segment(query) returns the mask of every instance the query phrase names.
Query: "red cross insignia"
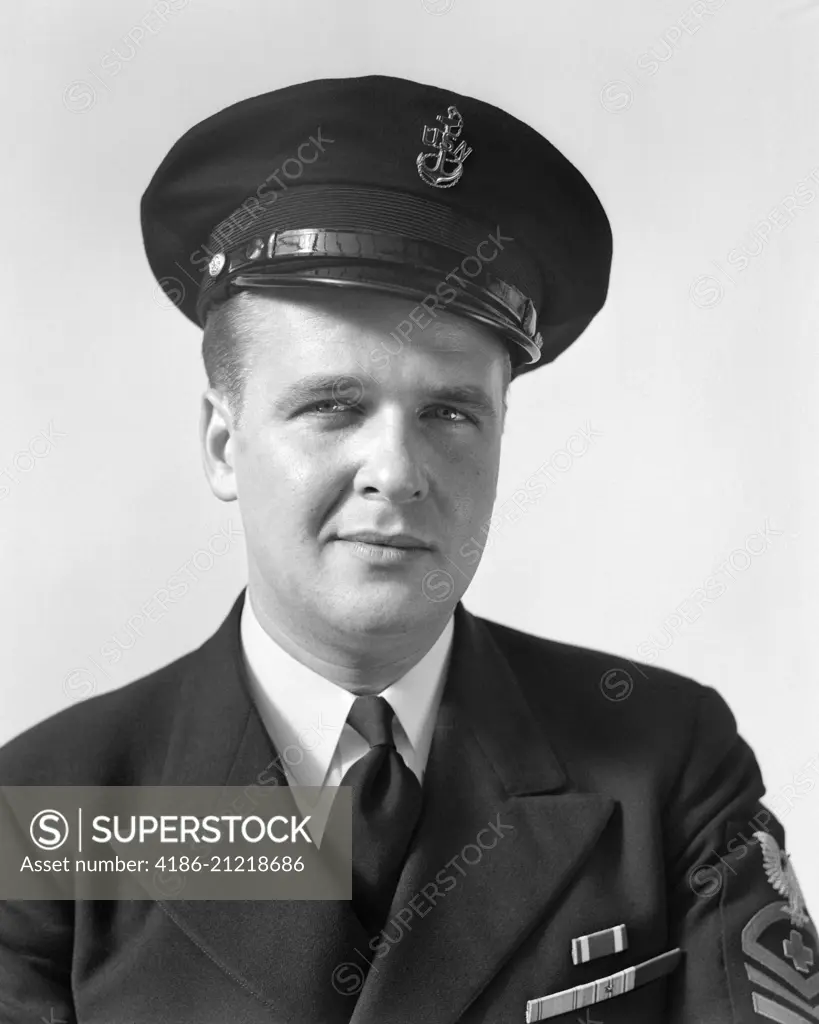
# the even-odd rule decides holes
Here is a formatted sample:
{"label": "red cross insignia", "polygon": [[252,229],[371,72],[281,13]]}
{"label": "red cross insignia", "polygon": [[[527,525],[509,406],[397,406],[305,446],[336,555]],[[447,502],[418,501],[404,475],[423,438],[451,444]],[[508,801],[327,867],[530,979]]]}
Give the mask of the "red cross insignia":
{"label": "red cross insignia", "polygon": [[742,949],[747,958],[760,966],[764,971],[746,961],[745,968],[749,981],[770,993],[782,996],[786,993],[797,1006],[800,999],[803,1003],[803,1009],[814,1007],[819,997],[819,934],[810,920],[799,929],[793,927],[789,921],[788,904],[777,901],[766,905],[752,917],[742,932]]}

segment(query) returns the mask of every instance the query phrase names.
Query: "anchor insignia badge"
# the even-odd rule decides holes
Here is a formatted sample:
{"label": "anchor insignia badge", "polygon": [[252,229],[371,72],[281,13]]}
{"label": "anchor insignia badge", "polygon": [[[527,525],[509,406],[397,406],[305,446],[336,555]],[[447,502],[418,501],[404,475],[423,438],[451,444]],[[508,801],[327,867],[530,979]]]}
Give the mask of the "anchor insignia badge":
{"label": "anchor insignia badge", "polygon": [[436,119],[442,127],[429,126],[425,125],[422,132],[422,141],[424,145],[433,147],[433,152],[419,152],[416,163],[419,175],[424,182],[434,187],[445,188],[453,186],[462,176],[464,162],[472,151],[463,140],[456,145],[463,128],[463,119],[455,106],[449,106],[446,115],[437,114]]}

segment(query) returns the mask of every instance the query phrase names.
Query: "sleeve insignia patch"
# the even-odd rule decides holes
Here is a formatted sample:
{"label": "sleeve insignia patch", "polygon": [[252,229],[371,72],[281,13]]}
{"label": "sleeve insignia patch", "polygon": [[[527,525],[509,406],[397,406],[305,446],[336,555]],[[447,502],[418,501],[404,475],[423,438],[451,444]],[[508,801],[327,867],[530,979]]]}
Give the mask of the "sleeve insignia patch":
{"label": "sleeve insignia patch", "polygon": [[770,903],[758,911],[743,928],[741,939],[742,949],[746,959],[745,969],[749,982],[753,985],[752,1002],[756,1013],[772,1020],[784,1022],[819,1022],[819,935],[807,911],[803,895],[790,860],[771,834],[759,831],[753,836],[759,842],[764,870],[769,883],[782,900]]}

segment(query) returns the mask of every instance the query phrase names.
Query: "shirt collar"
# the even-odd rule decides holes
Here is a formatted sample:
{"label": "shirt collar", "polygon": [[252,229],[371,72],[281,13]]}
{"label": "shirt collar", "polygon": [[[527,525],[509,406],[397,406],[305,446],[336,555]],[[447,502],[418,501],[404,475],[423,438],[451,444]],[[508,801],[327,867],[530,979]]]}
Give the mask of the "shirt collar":
{"label": "shirt collar", "polygon": [[[241,615],[241,639],[252,691],[259,713],[277,750],[283,767],[299,786],[323,786],[355,695],[302,664],[269,636],[259,622],[247,592]],[[380,693],[392,706],[422,771],[428,757],[454,633],[454,621],[451,615],[446,626],[434,644],[421,660],[402,677]]]}
{"label": "shirt collar", "polygon": [[446,675],[454,630],[454,621],[451,615],[444,629],[432,647],[423,658],[402,677],[383,690],[381,694],[391,705],[415,755],[415,763],[423,774],[432,740],[435,722]]}

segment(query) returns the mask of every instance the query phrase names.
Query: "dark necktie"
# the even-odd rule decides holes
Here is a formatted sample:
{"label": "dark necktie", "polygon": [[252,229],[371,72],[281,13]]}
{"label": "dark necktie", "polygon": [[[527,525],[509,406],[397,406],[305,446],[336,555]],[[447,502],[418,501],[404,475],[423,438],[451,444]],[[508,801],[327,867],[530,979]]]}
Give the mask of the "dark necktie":
{"label": "dark necktie", "polygon": [[392,731],[393,709],[382,696],[364,696],[356,698],[346,721],[370,744],[370,751],[350,767],[339,784],[352,786],[353,905],[363,925],[372,932],[379,931],[386,918],[410,841],[421,811],[422,795],[420,783],[396,749]]}

